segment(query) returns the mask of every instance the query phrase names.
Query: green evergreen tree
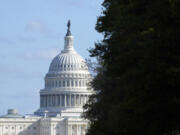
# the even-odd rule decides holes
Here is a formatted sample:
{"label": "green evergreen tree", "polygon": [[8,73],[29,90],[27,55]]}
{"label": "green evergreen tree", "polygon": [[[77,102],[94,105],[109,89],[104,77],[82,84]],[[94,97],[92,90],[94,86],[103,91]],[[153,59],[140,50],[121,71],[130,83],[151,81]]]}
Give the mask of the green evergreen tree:
{"label": "green evergreen tree", "polygon": [[103,4],[103,14],[98,19],[96,27],[97,31],[105,35],[102,42],[95,44],[95,48],[90,50],[91,56],[98,58],[99,64],[97,71],[98,72],[92,83],[93,88],[96,90],[96,94],[91,97],[88,104],[84,108],[88,110],[84,113],[84,117],[90,120],[90,127],[87,134],[90,135],[176,135],[180,130],[180,46],[180,0],[104,0]]}

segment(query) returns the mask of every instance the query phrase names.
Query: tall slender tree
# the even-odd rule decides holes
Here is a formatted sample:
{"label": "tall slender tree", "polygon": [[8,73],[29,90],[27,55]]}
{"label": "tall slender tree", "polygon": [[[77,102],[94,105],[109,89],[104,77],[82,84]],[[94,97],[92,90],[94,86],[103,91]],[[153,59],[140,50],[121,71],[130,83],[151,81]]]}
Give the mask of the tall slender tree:
{"label": "tall slender tree", "polygon": [[103,13],[97,20],[96,30],[104,35],[103,41],[95,44],[95,48],[91,49],[90,52],[92,57],[97,57],[99,61],[99,65],[97,69],[98,74],[94,79],[92,83],[93,88],[96,90],[96,94],[91,97],[88,104],[84,107],[86,110],[84,117],[90,120],[90,126],[87,134],[90,135],[176,135],[180,130],[180,46],[180,0],[104,0],[103,4]]}

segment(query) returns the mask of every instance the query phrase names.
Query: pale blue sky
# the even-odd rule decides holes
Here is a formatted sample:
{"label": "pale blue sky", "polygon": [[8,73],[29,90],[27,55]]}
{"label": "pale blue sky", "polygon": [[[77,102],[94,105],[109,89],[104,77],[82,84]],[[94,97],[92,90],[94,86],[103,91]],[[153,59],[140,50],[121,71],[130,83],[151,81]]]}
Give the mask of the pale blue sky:
{"label": "pale blue sky", "polygon": [[101,6],[102,0],[0,0],[0,77],[0,115],[5,114],[8,108],[16,108],[22,114],[32,114],[39,106],[39,90],[44,87],[44,77],[48,70],[50,62],[55,55],[62,50],[64,43],[64,38],[67,28],[67,20],[71,18],[72,26],[72,34],[74,35],[75,39],[74,43],[76,51],[83,57],[88,58],[89,56],[87,49],[94,46],[94,42],[102,40],[102,36],[94,30],[97,18],[102,12]]}

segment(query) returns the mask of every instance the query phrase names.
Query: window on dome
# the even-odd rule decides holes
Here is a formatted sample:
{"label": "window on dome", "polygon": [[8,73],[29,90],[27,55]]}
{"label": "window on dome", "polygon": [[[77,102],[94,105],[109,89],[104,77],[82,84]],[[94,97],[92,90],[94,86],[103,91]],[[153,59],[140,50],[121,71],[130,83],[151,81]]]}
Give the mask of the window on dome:
{"label": "window on dome", "polygon": [[67,86],[69,86],[69,81],[67,81]]}
{"label": "window on dome", "polygon": [[58,100],[58,106],[59,106],[61,102],[60,101],[60,96],[59,94],[57,98]]}
{"label": "window on dome", "polygon": [[55,83],[55,87],[57,87],[57,80]]}
{"label": "window on dome", "polygon": [[51,81],[48,81],[48,86],[51,87]]}
{"label": "window on dome", "polygon": [[59,81],[59,87],[61,87],[61,81]]}
{"label": "window on dome", "polygon": [[73,87],[74,86],[74,82],[72,80],[71,82],[71,86]]}
{"label": "window on dome", "polygon": [[52,81],[52,87],[54,87],[54,81]]}

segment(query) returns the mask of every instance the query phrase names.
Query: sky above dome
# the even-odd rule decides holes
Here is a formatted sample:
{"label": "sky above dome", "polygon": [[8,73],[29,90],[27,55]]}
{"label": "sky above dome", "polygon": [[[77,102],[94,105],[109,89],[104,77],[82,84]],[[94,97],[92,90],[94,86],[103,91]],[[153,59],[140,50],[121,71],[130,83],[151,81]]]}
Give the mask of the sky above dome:
{"label": "sky above dome", "polygon": [[71,31],[74,37],[74,48],[83,58],[89,58],[88,48],[94,47],[94,42],[100,41],[103,36],[94,30],[98,15],[101,15],[102,9],[101,4],[103,0],[4,0],[0,2],[0,72],[0,111],[0,116],[6,113],[7,109],[13,108],[18,109],[19,113],[24,114],[31,114],[39,108],[39,90],[44,88],[44,77],[48,70],[51,60],[64,48],[64,39],[67,29],[67,21],[71,19]]}

